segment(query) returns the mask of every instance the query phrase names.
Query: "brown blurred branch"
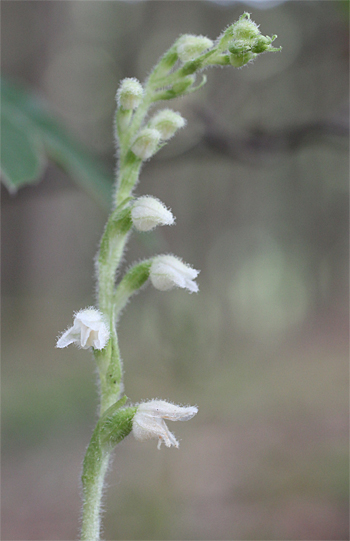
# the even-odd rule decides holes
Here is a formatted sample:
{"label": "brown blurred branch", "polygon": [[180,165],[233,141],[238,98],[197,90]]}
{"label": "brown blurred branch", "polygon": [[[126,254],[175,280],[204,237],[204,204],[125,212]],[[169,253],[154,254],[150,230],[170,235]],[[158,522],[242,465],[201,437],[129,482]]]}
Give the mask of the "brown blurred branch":
{"label": "brown blurred branch", "polygon": [[264,154],[282,152],[293,152],[304,146],[321,142],[330,144],[334,142],[333,138],[348,138],[349,134],[349,127],[344,123],[333,121],[320,121],[312,122],[296,127],[286,127],[274,130],[266,131],[261,128],[257,128],[253,130],[245,137],[239,136],[233,133],[222,130],[214,118],[207,111],[198,111],[198,115],[205,125],[205,131],[203,139],[204,144],[217,152],[226,155],[235,159],[250,158],[254,155],[258,157]]}
{"label": "brown blurred branch", "polygon": [[204,151],[208,149],[234,160],[242,162],[260,162],[270,155],[281,153],[294,152],[303,147],[321,143],[329,145],[342,146],[347,143],[349,135],[349,127],[345,122],[328,120],[311,122],[295,127],[285,127],[273,130],[266,130],[259,128],[252,129],[246,136],[236,134],[223,129],[211,113],[202,109],[195,111],[204,125],[205,129],[201,139],[191,151],[191,157],[196,150],[202,156]]}

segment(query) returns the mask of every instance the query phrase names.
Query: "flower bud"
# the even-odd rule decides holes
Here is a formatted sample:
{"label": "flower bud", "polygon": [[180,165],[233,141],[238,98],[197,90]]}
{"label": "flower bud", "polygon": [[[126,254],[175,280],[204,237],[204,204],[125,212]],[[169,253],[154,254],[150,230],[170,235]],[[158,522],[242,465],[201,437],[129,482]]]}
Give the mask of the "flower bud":
{"label": "flower bud", "polygon": [[150,196],[143,196],[136,199],[132,207],[131,215],[134,226],[140,231],[149,231],[159,225],[172,225],[174,222],[174,218],[170,210],[168,210],[162,202],[155,198]]}
{"label": "flower bud", "polygon": [[255,22],[250,19],[250,14],[246,12],[232,25],[232,36],[234,40],[241,40],[248,41],[252,40],[260,34],[259,29]]}
{"label": "flower bud", "polygon": [[140,103],[143,96],[143,88],[139,81],[135,78],[126,78],[122,81],[117,93],[117,102],[119,106],[126,110],[132,110],[138,107]]}
{"label": "flower bud", "polygon": [[174,446],[178,448],[179,444],[174,435],[169,430],[163,419],[174,421],[187,421],[194,417],[198,412],[198,408],[194,406],[189,406],[185,407],[172,404],[166,401],[160,400],[152,400],[148,402],[142,403],[138,406],[132,421],[134,437],[139,441],[143,441],[152,438],[158,438],[158,448],[159,450],[162,442],[168,447]]}
{"label": "flower bud", "polygon": [[136,156],[143,160],[146,160],[152,156],[157,151],[161,136],[160,132],[153,128],[143,128],[139,133],[131,147],[132,150]]}
{"label": "flower bud", "polygon": [[255,58],[258,55],[251,53],[253,52],[249,51],[248,52],[241,54],[230,54],[230,63],[233,67],[237,67],[237,68],[241,67],[245,65]]}
{"label": "flower bud", "polygon": [[196,270],[185,264],[179,259],[170,255],[162,255],[154,258],[150,270],[150,278],[153,285],[157,290],[166,291],[178,287],[187,289],[191,292],[198,292],[198,286],[194,280],[198,275],[200,271]]}
{"label": "flower bud", "polygon": [[184,63],[194,59],[201,54],[206,50],[214,46],[213,41],[206,37],[201,35],[198,36],[194,35],[186,34],[181,36],[177,42],[177,52],[180,60]]}
{"label": "flower bud", "polygon": [[227,50],[233,54],[243,54],[249,51],[250,51],[251,47],[252,46],[248,45],[246,41],[241,40],[237,40],[230,43],[230,44]]}
{"label": "flower bud", "polygon": [[151,127],[156,129],[160,132],[162,140],[167,140],[171,138],[175,134],[177,130],[185,126],[187,121],[178,113],[170,109],[164,109],[160,111],[151,119],[150,124]]}
{"label": "flower bud", "polygon": [[88,309],[80,310],[75,316],[73,326],[63,333],[57,342],[56,347],[63,348],[73,343],[84,349],[92,347],[98,350],[102,350],[106,346],[110,336],[110,334],[106,324],[100,311],[94,308],[86,308]]}
{"label": "flower bud", "polygon": [[271,37],[267,36],[260,35],[252,42],[252,46],[251,49],[253,53],[257,53],[257,54],[265,52],[265,51],[276,52],[281,50],[281,47],[277,48],[272,47],[272,42],[277,38],[277,34]]}
{"label": "flower bud", "polygon": [[188,75],[177,82],[173,84],[172,89],[174,96],[183,94],[184,93],[192,86],[196,79],[195,75]]}

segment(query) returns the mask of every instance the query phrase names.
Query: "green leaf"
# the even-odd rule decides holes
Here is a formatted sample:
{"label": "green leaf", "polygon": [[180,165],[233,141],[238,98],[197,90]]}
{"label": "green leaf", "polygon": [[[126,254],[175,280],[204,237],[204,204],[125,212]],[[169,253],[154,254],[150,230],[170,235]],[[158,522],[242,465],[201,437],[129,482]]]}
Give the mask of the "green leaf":
{"label": "green leaf", "polygon": [[10,192],[14,192],[19,188],[26,184],[36,182],[42,174],[45,162],[44,157],[44,149],[40,137],[32,127],[26,118],[19,114],[16,109],[2,105],[1,112],[1,171],[4,182]]}
{"label": "green leaf", "polygon": [[[41,100],[18,87],[1,79],[1,103],[4,119],[2,127],[2,151],[1,166],[4,182],[10,190],[14,190],[25,184],[31,184],[39,179],[43,170],[43,149],[48,157],[67,172],[75,182],[88,191],[104,205],[110,207],[113,182],[113,175],[106,170],[101,162],[91,155],[90,151],[75,140],[53,115],[48,112]],[[21,119],[20,126],[17,118]]]}

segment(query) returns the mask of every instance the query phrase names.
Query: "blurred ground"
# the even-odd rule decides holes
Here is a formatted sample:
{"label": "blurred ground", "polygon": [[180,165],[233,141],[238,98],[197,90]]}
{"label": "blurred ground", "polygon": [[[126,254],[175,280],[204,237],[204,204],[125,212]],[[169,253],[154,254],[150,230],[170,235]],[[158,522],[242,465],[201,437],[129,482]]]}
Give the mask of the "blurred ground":
{"label": "blurred ground", "polygon": [[[190,422],[173,426],[181,448],[157,451],[154,440],[141,445],[130,437],[118,447],[110,475],[104,522],[106,539],[348,540],[348,174],[347,113],[348,91],[348,25],[343,3],[327,1],[270,3],[267,10],[232,2],[176,1],[112,2],[2,1],[2,67],[6,76],[29,86],[45,98],[68,127],[113,169],[112,121],[115,89],[120,78],[133,75],[143,80],[156,60],[180,33],[201,33],[213,38],[246,9],[266,34],[277,34],[282,53],[267,55],[242,70],[211,70],[207,85],[199,93],[173,104],[188,120],[189,126],[143,169],[138,193],[154,194],[171,207],[177,219],[177,226],[132,238],[125,265],[155,253],[172,252],[201,270],[198,296],[175,290],[166,294],[147,288],[129,305],[120,323],[121,350],[124,360],[126,394],[134,401],[155,397],[199,405],[199,415]],[[93,362],[86,351],[54,349],[56,336],[70,324],[73,311],[93,303],[93,259],[107,213],[51,164],[42,182],[11,197],[2,190],[2,540],[68,540],[77,538],[80,512],[79,478],[82,458],[95,422],[97,403]]]}

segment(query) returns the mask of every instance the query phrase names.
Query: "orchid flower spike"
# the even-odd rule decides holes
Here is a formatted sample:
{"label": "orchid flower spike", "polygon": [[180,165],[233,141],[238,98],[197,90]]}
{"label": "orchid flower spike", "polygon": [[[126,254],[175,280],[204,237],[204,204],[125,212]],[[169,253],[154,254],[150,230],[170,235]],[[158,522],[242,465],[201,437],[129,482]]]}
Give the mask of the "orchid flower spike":
{"label": "orchid flower spike", "polygon": [[198,284],[194,281],[200,271],[197,270],[184,263],[179,259],[170,255],[162,255],[154,258],[150,270],[150,278],[152,283],[155,288],[164,291],[177,287],[188,289],[191,292],[198,292]]}
{"label": "orchid flower spike", "polygon": [[56,347],[63,348],[73,343],[84,349],[91,347],[95,349],[102,350],[106,345],[109,339],[110,334],[107,326],[100,311],[92,307],[84,309],[75,314],[73,326],[63,333],[57,342]]}
{"label": "orchid flower spike", "polygon": [[178,449],[179,443],[174,436],[169,430],[164,420],[179,421],[185,421],[189,420],[197,414],[198,408],[194,406],[186,406],[186,407],[175,405],[163,400],[151,400],[151,401],[140,404],[133,419],[133,434],[137,440],[142,441],[152,438],[159,438],[158,445],[159,450],[162,442],[168,447],[174,446]]}

